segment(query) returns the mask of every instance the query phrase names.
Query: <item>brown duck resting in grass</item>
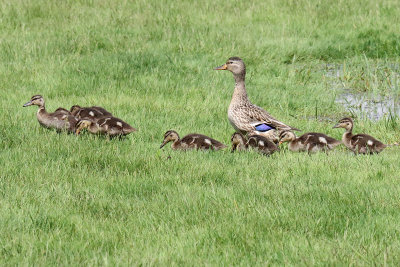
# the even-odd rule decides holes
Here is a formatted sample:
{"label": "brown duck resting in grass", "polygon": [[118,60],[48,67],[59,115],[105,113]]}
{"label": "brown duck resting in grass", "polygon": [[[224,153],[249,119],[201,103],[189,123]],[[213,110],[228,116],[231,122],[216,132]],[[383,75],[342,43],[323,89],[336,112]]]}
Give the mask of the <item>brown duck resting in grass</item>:
{"label": "brown duck resting in grass", "polygon": [[58,108],[54,113],[48,113],[45,108],[45,103],[44,99],[40,94],[32,96],[30,101],[24,104],[23,107],[25,107],[33,105],[37,105],[39,108],[37,114],[37,118],[41,126],[51,129],[55,129],[58,131],[63,131],[74,132],[76,128],[76,124],[78,121],[69,111],[63,108]]}
{"label": "brown duck resting in grass", "polygon": [[172,142],[171,148],[174,150],[188,150],[195,149],[200,150],[198,149],[205,150],[219,150],[227,147],[220,142],[214,139],[204,135],[195,133],[186,135],[181,140],[177,132],[173,130],[168,130],[164,135],[164,139],[159,148],[163,148],[167,143]]}
{"label": "brown duck resting in grass", "polygon": [[342,142],[324,134],[320,133],[311,132],[303,134],[302,136],[298,137],[291,131],[281,131],[279,138],[280,140],[279,145],[285,142],[289,142],[288,147],[290,151],[297,152],[302,152],[306,151],[309,153],[321,151],[327,151],[332,149],[341,144]]}
{"label": "brown duck resting in grass", "polygon": [[332,128],[343,128],[346,130],[342,137],[342,141],[344,145],[356,154],[374,154],[379,153],[389,145],[384,144],[380,141],[369,135],[365,134],[359,134],[353,135],[352,132],[354,124],[353,120],[350,118],[343,118]]}
{"label": "brown duck resting in grass", "polygon": [[138,130],[135,129],[127,123],[120,119],[115,117],[104,117],[94,121],[86,119],[79,120],[76,126],[76,135],[78,135],[83,129],[87,129],[90,133],[95,134],[105,135],[110,137],[114,137],[119,136],[119,137],[127,135]]}
{"label": "brown duck resting in grass", "polygon": [[71,114],[75,116],[78,119],[84,119],[91,120],[95,122],[101,118],[106,117],[112,117],[112,114],[104,108],[96,106],[88,107],[81,107],[78,105],[73,105],[70,110]]}
{"label": "brown duck resting in grass", "polygon": [[270,155],[277,151],[279,151],[279,148],[272,142],[266,138],[262,136],[258,135],[252,135],[248,137],[248,140],[243,134],[239,133],[234,133],[231,138],[232,146],[232,152],[237,151],[242,151],[250,149],[248,148],[253,148],[255,149],[262,154],[266,155]]}

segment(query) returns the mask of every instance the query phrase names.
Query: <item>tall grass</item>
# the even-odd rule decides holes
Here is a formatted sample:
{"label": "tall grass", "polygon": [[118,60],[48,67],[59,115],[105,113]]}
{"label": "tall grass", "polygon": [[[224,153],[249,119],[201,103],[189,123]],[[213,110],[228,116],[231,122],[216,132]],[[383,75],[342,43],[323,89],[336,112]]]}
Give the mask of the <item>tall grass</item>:
{"label": "tall grass", "polygon": [[[284,122],[306,131],[321,131],[339,139],[343,132],[331,129],[336,120],[347,114],[335,101],[335,94],[326,69],[327,64],[346,65],[352,89],[361,88],[360,68],[366,80],[376,81],[374,90],[385,90],[384,68],[390,69],[390,78],[398,77],[399,52],[399,4],[394,1],[281,1],[70,1],[31,1],[0,1],[0,163],[0,265],[226,265],[394,265],[400,261],[399,218],[400,190],[398,180],[399,149],[393,146],[377,156],[354,156],[343,148],[328,154],[307,155],[291,153],[285,149],[267,158],[254,153],[206,152],[172,152],[170,148],[158,149],[165,130],[174,129],[183,135],[194,131],[209,135],[227,144],[233,131],[226,114],[234,84],[230,73],[211,70],[231,56],[241,56],[247,65],[247,86],[250,99]],[[75,105],[101,105],[140,130],[124,140],[108,140],[87,134],[77,137],[40,128],[35,116],[36,107],[21,108],[33,94],[43,94],[48,110]],[[355,131],[370,133],[388,144],[400,140],[396,117],[390,122],[356,121]]]}

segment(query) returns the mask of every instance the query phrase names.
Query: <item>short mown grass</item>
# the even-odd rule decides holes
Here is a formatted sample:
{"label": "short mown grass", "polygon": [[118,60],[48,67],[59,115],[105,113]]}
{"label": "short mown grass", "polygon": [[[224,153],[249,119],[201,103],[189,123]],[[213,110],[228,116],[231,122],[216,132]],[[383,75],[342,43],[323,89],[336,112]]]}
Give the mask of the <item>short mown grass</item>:
{"label": "short mown grass", "polygon": [[[159,148],[164,132],[173,128],[183,135],[193,132],[203,133],[228,144],[233,130],[227,119],[227,111],[234,85],[231,73],[211,70],[233,56],[241,56],[247,65],[247,89],[251,100],[284,122],[305,131],[319,131],[340,139],[343,131],[331,128],[337,120],[349,114],[335,103],[335,83],[345,83],[345,88],[389,94],[399,94],[399,4],[395,1],[278,1],[66,1],[0,1],[0,4],[0,208],[0,265],[244,265],[397,265],[400,261],[400,192],[399,173],[400,149],[392,146],[377,156],[355,156],[342,147],[332,152],[311,155],[291,153],[285,148],[270,157],[264,157],[254,152],[243,153],[190,151],[183,153]],[[101,105],[136,128],[137,132],[120,141],[84,134],[78,137],[41,128],[36,119],[36,107],[21,108],[35,93],[44,96],[48,110],[75,105]],[[400,141],[398,117],[376,122],[356,119],[355,132],[368,132],[387,144]],[[330,66],[340,66],[342,72],[338,77],[329,73]]]}

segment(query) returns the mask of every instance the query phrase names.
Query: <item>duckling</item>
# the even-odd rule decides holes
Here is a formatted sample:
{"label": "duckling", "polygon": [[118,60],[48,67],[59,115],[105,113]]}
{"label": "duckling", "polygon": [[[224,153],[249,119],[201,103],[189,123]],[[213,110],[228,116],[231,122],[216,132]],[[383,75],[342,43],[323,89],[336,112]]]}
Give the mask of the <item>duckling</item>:
{"label": "duckling", "polygon": [[228,70],[233,74],[235,81],[235,86],[231,101],[228,110],[228,119],[235,130],[244,134],[252,134],[261,135],[276,143],[278,142],[278,135],[280,130],[298,130],[274,118],[264,109],[251,103],[248,97],[245,84],[246,68],[242,59],[238,57],[232,57],[227,60],[227,62],[221,66],[214,68],[214,70]]}
{"label": "duckling", "polygon": [[232,149],[231,151],[232,153],[236,151],[243,151],[248,149],[248,147],[247,138],[241,133],[235,132],[231,137]]}
{"label": "duckling", "polygon": [[259,135],[253,135],[249,136],[248,141],[246,138],[242,133],[237,133],[237,132],[232,135],[231,139],[232,143],[232,153],[236,150],[241,151],[246,150],[250,147],[252,147],[256,149],[261,153],[265,155],[270,155],[277,151],[279,151],[279,148],[272,142],[263,136]]}
{"label": "duckling", "polygon": [[124,136],[136,131],[138,131],[127,123],[120,119],[115,117],[104,117],[99,119],[95,122],[87,119],[83,119],[79,120],[76,126],[76,135],[78,135],[83,129],[87,128],[90,133],[95,134],[99,134],[106,135],[110,137],[120,136]]}
{"label": "duckling", "polygon": [[40,94],[32,96],[30,101],[24,104],[23,107],[25,107],[33,105],[37,105],[39,108],[37,114],[37,118],[41,126],[51,129],[55,129],[59,131],[65,130],[70,132],[74,132],[76,124],[78,120],[74,116],[69,113],[69,111],[63,108],[58,108],[54,113],[48,113],[45,108],[45,103],[44,99]]}
{"label": "duckling", "polygon": [[226,146],[220,142],[207,136],[200,134],[195,133],[186,135],[181,140],[177,132],[173,130],[168,130],[164,135],[164,139],[160,147],[160,148],[164,147],[168,143],[172,141],[171,149],[176,150],[180,150],[201,149],[205,150],[209,149],[214,150],[219,150],[225,148]]}
{"label": "duckling", "polygon": [[79,119],[86,119],[91,120],[95,122],[101,118],[106,117],[112,117],[112,114],[103,108],[101,107],[96,106],[88,107],[81,107],[78,105],[73,105],[70,110],[71,114],[78,118]]}
{"label": "duckling", "polygon": [[352,132],[354,123],[351,118],[343,118],[332,128],[343,128],[346,130],[342,137],[342,141],[344,145],[356,154],[370,154],[379,153],[387,147],[387,145],[383,143],[371,136],[366,134],[361,134],[353,135]]}
{"label": "duckling", "polygon": [[312,132],[306,133],[301,136],[297,138],[295,134],[291,131],[281,131],[279,138],[280,140],[279,145],[285,142],[289,142],[288,149],[293,152],[306,151],[309,153],[320,151],[322,150],[327,151],[332,149],[341,144],[342,142],[326,135],[325,134]]}

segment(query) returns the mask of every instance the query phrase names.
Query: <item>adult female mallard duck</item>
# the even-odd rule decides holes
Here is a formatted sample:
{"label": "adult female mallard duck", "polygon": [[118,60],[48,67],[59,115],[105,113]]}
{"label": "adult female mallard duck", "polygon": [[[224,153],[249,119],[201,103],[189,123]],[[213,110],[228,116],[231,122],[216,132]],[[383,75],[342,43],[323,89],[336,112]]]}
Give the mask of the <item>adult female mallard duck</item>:
{"label": "adult female mallard duck", "polygon": [[51,129],[55,129],[58,131],[67,130],[65,131],[74,132],[75,130],[76,124],[78,120],[74,116],[69,113],[69,111],[63,108],[58,108],[54,113],[48,113],[45,108],[45,103],[44,99],[40,94],[32,96],[30,101],[24,104],[23,107],[25,107],[33,105],[37,105],[39,108],[37,114],[37,118],[41,126]]}
{"label": "adult female mallard duck", "polygon": [[79,119],[86,119],[91,120],[95,122],[101,118],[106,117],[112,117],[112,114],[103,108],[101,107],[96,106],[88,107],[81,107],[78,105],[73,105],[70,110],[71,114],[78,118]]}
{"label": "adult female mallard duck", "polygon": [[78,135],[82,130],[86,128],[89,132],[93,134],[97,134],[106,135],[110,137],[121,136],[125,136],[137,130],[131,126],[127,123],[120,119],[115,117],[104,117],[94,121],[86,119],[79,120],[76,126],[76,135]]}
{"label": "adult female mallard duck", "polygon": [[186,135],[181,140],[177,132],[173,130],[168,130],[164,135],[164,139],[160,147],[160,148],[164,147],[168,143],[172,141],[171,149],[176,150],[183,150],[198,149],[209,150],[207,149],[215,150],[219,150],[225,148],[226,146],[220,142],[214,139],[204,135],[195,133]]}
{"label": "adult female mallard duck", "polygon": [[235,80],[235,87],[231,102],[228,109],[228,118],[233,127],[239,132],[243,134],[252,134],[261,135],[276,143],[278,140],[278,131],[287,130],[299,130],[281,122],[274,118],[265,110],[251,103],[248,98],[245,85],[245,80],[246,70],[244,62],[238,57],[230,57],[224,65],[215,68],[215,70],[228,70],[232,72]]}
{"label": "adult female mallard duck", "polygon": [[289,150],[294,152],[305,151],[309,153],[313,152],[322,151],[320,150],[326,151],[330,150],[341,144],[342,142],[326,135],[325,134],[312,132],[306,133],[299,137],[298,137],[291,131],[282,131],[279,137],[280,140],[279,144],[282,144],[284,142],[289,142],[288,146]]}
{"label": "adult female mallard duck", "polygon": [[354,123],[351,118],[343,118],[332,128],[343,128],[346,130],[342,137],[342,141],[344,145],[356,154],[370,154],[379,153],[387,147],[387,145],[383,143],[371,136],[366,134],[359,134],[353,135],[352,132]]}
{"label": "adult female mallard duck", "polygon": [[250,147],[254,148],[264,155],[270,155],[277,151],[279,151],[279,148],[272,142],[266,138],[260,135],[251,135],[248,139],[242,134],[237,132],[232,135],[231,139],[232,145],[232,152],[237,151],[235,150],[241,151],[246,150]]}

